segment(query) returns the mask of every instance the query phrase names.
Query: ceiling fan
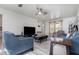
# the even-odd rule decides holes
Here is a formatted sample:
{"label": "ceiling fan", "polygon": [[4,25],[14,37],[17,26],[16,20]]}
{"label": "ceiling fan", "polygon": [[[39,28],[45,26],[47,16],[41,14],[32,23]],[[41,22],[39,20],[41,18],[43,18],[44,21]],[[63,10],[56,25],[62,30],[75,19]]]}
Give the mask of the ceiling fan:
{"label": "ceiling fan", "polygon": [[36,8],[37,12],[36,15],[47,15],[47,11],[43,10],[45,9],[39,8],[38,7]]}
{"label": "ceiling fan", "polygon": [[18,4],[18,7],[23,7],[23,4]]}

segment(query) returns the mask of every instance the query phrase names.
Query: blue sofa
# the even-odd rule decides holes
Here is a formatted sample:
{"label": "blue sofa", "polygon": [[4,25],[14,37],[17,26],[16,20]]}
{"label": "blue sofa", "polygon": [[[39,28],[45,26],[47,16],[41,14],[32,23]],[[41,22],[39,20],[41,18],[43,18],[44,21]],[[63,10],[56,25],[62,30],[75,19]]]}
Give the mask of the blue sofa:
{"label": "blue sofa", "polygon": [[79,54],[79,32],[75,32],[71,33],[69,37],[66,37],[70,39],[71,39],[72,43],[72,45],[70,47],[70,52],[74,53],[75,54]]}
{"label": "blue sofa", "polygon": [[3,47],[6,54],[15,55],[23,52],[31,49],[33,50],[33,37],[16,37],[16,35],[10,32],[6,31],[4,32],[3,33]]}

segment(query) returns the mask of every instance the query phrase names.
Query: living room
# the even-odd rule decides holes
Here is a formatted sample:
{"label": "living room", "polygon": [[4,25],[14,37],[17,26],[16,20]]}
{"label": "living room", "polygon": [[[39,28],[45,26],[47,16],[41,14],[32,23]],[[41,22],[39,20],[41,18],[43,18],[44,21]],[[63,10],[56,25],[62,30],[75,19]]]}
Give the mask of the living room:
{"label": "living room", "polygon": [[[2,41],[3,41],[2,43],[4,48],[2,50],[2,54],[12,54],[14,55],[25,51],[25,49],[28,50],[28,48],[31,48],[32,51],[25,52],[24,55],[48,55],[52,54],[57,55],[67,55],[67,53],[66,46],[59,44],[58,43],[55,47],[54,46],[52,50],[51,47],[51,40],[50,36],[54,36],[52,35],[55,31],[56,33],[59,29],[60,30],[64,31],[65,34],[68,34],[70,30],[71,33],[71,29],[69,29],[69,25],[77,25],[78,27],[79,23],[78,24],[79,20],[79,8],[78,10],[79,5],[77,4],[69,4],[71,5],[65,4],[0,4],[0,13],[2,16],[2,23],[3,35],[4,33],[3,37]],[[8,32],[12,32],[10,33],[9,34],[13,33],[17,36],[19,36],[21,41],[20,42],[23,40],[23,41],[20,45],[20,46],[18,44],[20,43],[17,44],[17,42],[13,41],[15,42],[8,41],[10,36],[8,37]],[[34,34],[34,37],[35,38],[31,38],[29,37],[27,42],[28,43],[24,42],[26,38],[27,41],[27,33],[31,32],[30,33]],[[35,31],[34,33],[33,33],[32,28]],[[31,30],[29,29],[29,30],[26,28],[30,28],[31,28]],[[27,48],[27,45],[31,46]],[[8,50],[10,49],[13,49],[12,51]],[[24,48],[20,47],[22,46],[24,46]],[[42,39],[46,39],[47,40],[42,40]],[[14,38],[11,39],[13,40],[16,38],[12,39]],[[15,47],[19,46],[18,47],[18,48]],[[10,47],[9,45],[10,42]],[[26,30],[24,30],[25,28]],[[27,29],[28,31],[26,31]],[[36,37],[35,35],[36,33]],[[58,39],[60,39],[59,37]],[[18,45],[14,45],[16,44]],[[13,48],[11,47],[13,46]],[[19,48],[19,52],[18,50]],[[11,45],[12,43],[12,46]],[[25,45],[22,45],[23,44]]]}

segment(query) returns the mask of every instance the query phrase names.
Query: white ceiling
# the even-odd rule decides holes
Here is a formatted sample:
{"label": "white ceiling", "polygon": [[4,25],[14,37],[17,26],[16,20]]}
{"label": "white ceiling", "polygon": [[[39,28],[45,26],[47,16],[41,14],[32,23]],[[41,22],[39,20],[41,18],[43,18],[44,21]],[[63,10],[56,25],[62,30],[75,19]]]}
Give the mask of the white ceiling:
{"label": "white ceiling", "polygon": [[[48,20],[62,17],[70,17],[78,15],[77,14],[77,10],[79,6],[79,5],[75,4],[23,4],[23,7],[19,8],[17,5],[19,4],[0,4],[0,8],[2,8],[13,11],[19,13],[32,17],[37,19],[44,20]],[[36,13],[37,12],[36,8],[38,5],[39,7],[44,9],[44,10],[48,12],[48,14],[47,15],[43,15],[37,16]]]}

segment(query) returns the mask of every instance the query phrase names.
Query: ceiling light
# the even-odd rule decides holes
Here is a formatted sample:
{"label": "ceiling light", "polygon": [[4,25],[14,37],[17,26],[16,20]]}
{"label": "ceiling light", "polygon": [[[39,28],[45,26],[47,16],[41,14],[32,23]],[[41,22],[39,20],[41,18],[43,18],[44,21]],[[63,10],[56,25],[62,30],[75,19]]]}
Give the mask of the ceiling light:
{"label": "ceiling light", "polygon": [[39,10],[38,14],[41,15],[42,14]]}

